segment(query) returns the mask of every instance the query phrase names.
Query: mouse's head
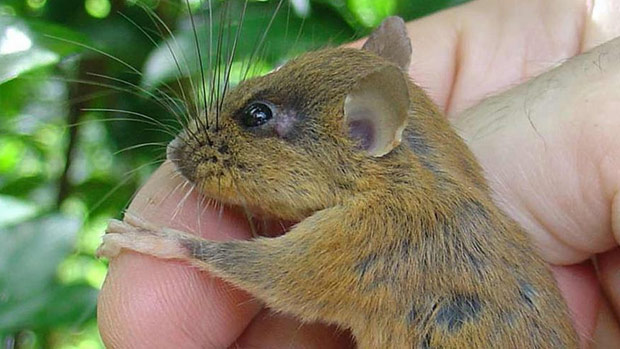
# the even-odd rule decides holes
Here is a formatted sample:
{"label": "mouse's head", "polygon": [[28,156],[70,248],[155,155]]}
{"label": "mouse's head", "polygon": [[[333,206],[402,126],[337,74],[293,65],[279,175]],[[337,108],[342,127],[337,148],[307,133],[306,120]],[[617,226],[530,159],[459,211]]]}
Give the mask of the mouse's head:
{"label": "mouse's head", "polygon": [[[346,48],[329,49],[305,54],[291,61],[279,69],[264,76],[247,80],[225,95],[221,108],[212,108],[209,127],[204,126],[205,121],[193,122],[169,145],[168,156],[185,177],[196,184],[202,192],[223,202],[244,205],[282,219],[300,219],[317,210],[337,204],[344,198],[369,188],[368,174],[398,146],[407,121],[410,107],[409,86],[406,73],[410,60],[411,48],[402,19],[391,16],[370,37],[361,50]],[[218,120],[215,126],[215,112]]]}

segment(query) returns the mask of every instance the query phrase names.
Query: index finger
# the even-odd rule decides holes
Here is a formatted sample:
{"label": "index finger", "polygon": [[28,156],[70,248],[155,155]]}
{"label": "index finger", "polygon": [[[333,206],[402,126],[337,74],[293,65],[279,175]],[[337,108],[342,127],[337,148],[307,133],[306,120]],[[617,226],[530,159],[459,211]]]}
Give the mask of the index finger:
{"label": "index finger", "polygon": [[[262,307],[246,293],[232,287],[221,280],[183,264],[130,252],[125,252],[111,261],[107,277],[101,291],[98,306],[98,323],[103,341],[108,347],[119,348],[138,347],[187,348],[226,347],[232,344]],[[167,162],[158,169],[137,195],[130,206],[128,211],[156,224],[198,234],[206,238],[214,240],[244,239],[249,237],[249,229],[244,216],[223,206],[219,209],[207,208],[207,203],[175,173],[172,165]]]}

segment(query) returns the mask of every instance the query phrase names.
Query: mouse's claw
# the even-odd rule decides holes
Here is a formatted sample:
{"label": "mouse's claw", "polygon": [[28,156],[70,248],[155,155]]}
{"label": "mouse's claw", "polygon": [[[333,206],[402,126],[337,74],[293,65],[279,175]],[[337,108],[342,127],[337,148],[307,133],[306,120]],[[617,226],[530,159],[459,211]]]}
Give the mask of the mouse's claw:
{"label": "mouse's claw", "polygon": [[105,257],[103,258],[111,259],[115,257],[119,254],[121,250],[121,246],[113,241],[105,238],[108,236],[115,235],[117,234],[107,234],[102,238],[102,242],[97,249],[95,253],[96,258],[100,258]]}
{"label": "mouse's claw", "polygon": [[110,219],[108,222],[108,225],[105,232],[107,234],[122,234],[127,232],[131,232],[137,229],[133,226],[126,223],[126,222],[114,219]]}
{"label": "mouse's claw", "polygon": [[96,253],[97,257],[103,257],[112,258],[118,255],[122,249],[126,249],[160,258],[170,259],[187,258],[189,254],[183,243],[186,239],[187,234],[179,231],[159,228],[133,216],[128,221],[110,220],[105,234],[102,238],[102,243],[98,248]]}
{"label": "mouse's claw", "polygon": [[162,227],[153,223],[150,222],[142,218],[137,215],[127,211],[124,215],[123,221],[126,222],[126,223],[145,230],[157,231],[162,229]]}

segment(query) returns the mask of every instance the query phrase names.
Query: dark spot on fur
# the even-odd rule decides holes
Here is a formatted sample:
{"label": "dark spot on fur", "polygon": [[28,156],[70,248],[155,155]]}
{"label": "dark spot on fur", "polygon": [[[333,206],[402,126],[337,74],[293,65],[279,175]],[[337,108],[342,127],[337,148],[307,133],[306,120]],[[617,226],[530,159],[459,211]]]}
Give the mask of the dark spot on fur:
{"label": "dark spot on fur", "polygon": [[454,263],[465,267],[481,277],[484,273],[487,265],[486,260],[488,254],[482,244],[486,235],[490,234],[489,227],[489,213],[482,203],[474,200],[467,200],[460,203],[452,209],[454,219],[438,217],[440,221],[445,221],[441,225],[443,228],[445,236],[449,236],[454,242],[456,251],[462,251],[457,255],[455,255]]}
{"label": "dark spot on fur", "polygon": [[519,293],[522,299],[527,305],[531,307],[535,307],[534,299],[536,298],[536,291],[530,283],[524,282],[520,282],[519,287]]}
{"label": "dark spot on fur", "polygon": [[421,343],[420,344],[420,348],[423,349],[431,349],[431,338],[430,333],[426,333]]}
{"label": "dark spot on fur", "polygon": [[403,259],[408,260],[412,254],[412,250],[411,241],[408,239],[403,239],[400,244],[401,255]]}
{"label": "dark spot on fur", "polygon": [[374,252],[361,260],[355,267],[355,271],[359,274],[360,278],[360,279],[364,277],[370,268],[375,264],[377,259],[377,256]]}
{"label": "dark spot on fur", "polygon": [[487,210],[481,202],[473,200],[468,200],[463,202],[458,206],[458,210],[456,211],[457,217],[461,220],[466,221],[470,221],[477,220],[475,221],[485,220],[489,220],[489,214]]}
{"label": "dark spot on fur", "polygon": [[405,136],[408,144],[412,151],[417,155],[421,157],[425,157],[433,154],[433,149],[428,143],[424,136],[414,128],[410,128]]}
{"label": "dark spot on fur", "polygon": [[418,315],[418,311],[416,306],[412,304],[411,308],[406,317],[407,324],[412,324],[416,319]]}
{"label": "dark spot on fur", "polygon": [[440,305],[436,315],[436,323],[445,327],[450,331],[458,331],[464,323],[474,320],[479,316],[482,306],[477,296],[458,295],[448,300],[443,304]]}
{"label": "dark spot on fur", "polygon": [[412,151],[417,155],[422,165],[438,177],[443,177],[442,173],[435,163],[432,162],[431,158],[435,152],[433,148],[428,142],[424,136],[414,128],[409,128],[405,137],[407,142]]}
{"label": "dark spot on fur", "polygon": [[470,269],[479,275],[482,275],[485,268],[486,268],[486,264],[483,259],[485,254],[482,247],[477,245],[474,240],[471,245],[476,245],[470,250],[465,250],[466,260],[470,267]]}

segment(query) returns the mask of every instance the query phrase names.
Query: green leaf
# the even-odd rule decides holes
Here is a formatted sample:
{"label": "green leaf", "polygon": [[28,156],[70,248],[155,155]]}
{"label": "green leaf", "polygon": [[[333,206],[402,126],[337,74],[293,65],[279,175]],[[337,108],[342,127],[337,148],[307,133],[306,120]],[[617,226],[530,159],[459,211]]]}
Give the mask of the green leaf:
{"label": "green leaf", "polygon": [[[22,21],[15,17],[0,17],[0,85],[35,69],[56,64],[65,56],[82,51],[81,47],[66,41],[85,41],[83,36],[61,26],[40,21]],[[51,37],[59,37],[63,40],[55,39]]]}
{"label": "green leaf", "polygon": [[51,327],[56,327],[62,325],[78,325],[94,316],[97,296],[97,290],[90,286],[79,284],[77,285],[53,285],[40,293],[20,302],[10,302],[0,306],[0,332],[16,331],[22,328],[29,328],[33,329]]}
{"label": "green leaf", "polygon": [[20,222],[32,217],[37,213],[37,206],[33,203],[16,199],[10,196],[0,195],[0,228]]}
{"label": "green leaf", "polygon": [[75,219],[56,214],[52,214],[7,228],[0,229],[0,288],[1,295],[0,300],[0,313],[4,302],[13,303],[24,300],[46,288],[54,278],[58,265],[71,250],[75,241],[76,235],[81,223]]}
{"label": "green leaf", "polygon": [[96,216],[102,214],[112,214],[117,213],[119,209],[127,205],[136,189],[135,184],[131,182],[122,184],[122,180],[115,178],[92,178],[87,181],[74,187],[75,196],[82,200],[90,210],[89,213],[90,216]]}
{"label": "green leaf", "polygon": [[73,30],[64,26],[58,24],[40,20],[32,19],[28,19],[23,22],[30,30],[35,46],[40,47],[53,52],[64,58],[64,57],[84,51],[84,48],[71,42],[77,42],[86,45],[92,46],[92,43],[85,34]]}
{"label": "green leaf", "polygon": [[436,0],[432,1],[424,0],[399,0],[397,13],[406,20],[411,20],[434,13],[434,12],[445,9],[465,3],[471,0]]}
{"label": "green leaf", "polygon": [[18,198],[26,198],[34,191],[44,186],[50,184],[48,179],[42,176],[23,176],[16,178],[10,178],[10,176],[6,182],[0,182],[0,194],[3,195],[12,196]]}
{"label": "green leaf", "polygon": [[61,59],[58,55],[52,52],[36,48],[32,48],[25,51],[2,55],[0,57],[0,84],[4,83],[32,70],[57,63]]}
{"label": "green leaf", "polygon": [[348,6],[362,24],[367,27],[372,28],[377,26],[387,17],[394,14],[397,6],[397,1],[395,0],[374,1],[368,0],[348,0]]}
{"label": "green leaf", "polygon": [[32,327],[54,325],[86,319],[93,311],[96,291],[90,287],[58,285],[54,281],[58,265],[71,250],[81,223],[77,220],[56,214],[52,214],[7,228],[0,229],[0,297],[0,331],[15,331],[26,326]]}

